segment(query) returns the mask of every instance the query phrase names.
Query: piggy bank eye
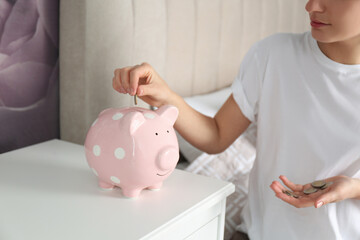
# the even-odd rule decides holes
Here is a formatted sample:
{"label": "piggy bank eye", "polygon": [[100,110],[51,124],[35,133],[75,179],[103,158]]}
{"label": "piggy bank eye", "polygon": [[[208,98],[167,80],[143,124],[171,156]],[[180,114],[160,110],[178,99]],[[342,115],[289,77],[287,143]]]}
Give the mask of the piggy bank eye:
{"label": "piggy bank eye", "polygon": [[169,130],[167,130],[167,133],[169,133]]}
{"label": "piggy bank eye", "polygon": [[155,133],[155,135],[158,135],[158,133]]}

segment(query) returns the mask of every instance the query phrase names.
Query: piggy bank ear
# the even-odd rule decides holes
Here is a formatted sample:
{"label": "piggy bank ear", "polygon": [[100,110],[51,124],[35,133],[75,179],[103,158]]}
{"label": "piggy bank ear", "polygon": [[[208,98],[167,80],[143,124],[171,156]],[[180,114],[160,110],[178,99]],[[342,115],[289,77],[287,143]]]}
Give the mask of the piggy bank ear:
{"label": "piggy bank ear", "polygon": [[[138,112],[131,112],[124,116],[124,117],[122,121],[123,128],[128,128],[127,131],[129,131],[131,135],[133,135],[145,121],[145,119],[142,113]],[[125,129],[124,129],[125,131],[127,130]]]}
{"label": "piggy bank ear", "polygon": [[171,125],[175,125],[174,124],[177,118],[179,113],[178,109],[174,106],[170,105],[165,105],[156,110],[157,114],[163,118],[167,119],[171,124]]}

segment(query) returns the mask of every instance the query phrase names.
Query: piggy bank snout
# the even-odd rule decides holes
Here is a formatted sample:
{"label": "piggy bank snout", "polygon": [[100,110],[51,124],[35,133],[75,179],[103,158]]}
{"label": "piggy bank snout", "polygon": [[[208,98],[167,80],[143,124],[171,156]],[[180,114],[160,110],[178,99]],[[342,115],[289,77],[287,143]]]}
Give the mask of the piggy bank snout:
{"label": "piggy bank snout", "polygon": [[179,158],[179,151],[177,148],[173,147],[167,147],[165,148],[159,152],[157,160],[157,166],[162,170],[169,170],[175,168]]}

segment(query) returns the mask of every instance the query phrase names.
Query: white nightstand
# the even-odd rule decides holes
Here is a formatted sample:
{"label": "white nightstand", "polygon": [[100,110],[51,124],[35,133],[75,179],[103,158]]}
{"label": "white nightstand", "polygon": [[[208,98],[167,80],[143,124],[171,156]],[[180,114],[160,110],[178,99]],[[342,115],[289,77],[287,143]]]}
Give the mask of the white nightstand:
{"label": "white nightstand", "polygon": [[45,239],[109,240],[156,239],[165,240],[188,239],[223,239],[226,196],[234,192],[234,184],[177,170],[164,181],[163,188],[159,191],[144,190],[138,199],[130,199],[124,198],[120,188],[110,192],[101,191],[97,185],[97,178],[90,170],[85,159],[83,146],[57,140],[53,140],[0,155],[0,239],[9,240],[41,240]]}

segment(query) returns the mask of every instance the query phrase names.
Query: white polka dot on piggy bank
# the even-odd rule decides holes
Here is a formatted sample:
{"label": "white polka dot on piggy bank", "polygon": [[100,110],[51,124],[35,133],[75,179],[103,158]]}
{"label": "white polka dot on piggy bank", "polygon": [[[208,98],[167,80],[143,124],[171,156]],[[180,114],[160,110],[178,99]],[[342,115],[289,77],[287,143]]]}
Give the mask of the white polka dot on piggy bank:
{"label": "white polka dot on piggy bank", "polygon": [[[179,159],[179,148],[177,138],[173,127],[178,115],[178,109],[170,105],[166,105],[161,107],[155,111],[143,108],[136,107],[124,108],[113,108],[107,109],[101,112],[98,117],[96,123],[91,126],[87,134],[85,142],[85,150],[86,158],[90,168],[98,179],[98,183],[101,188],[111,189],[116,186],[122,188],[122,194],[126,197],[138,197],[142,190],[147,189],[159,189],[164,181],[173,171]],[[155,191],[150,194],[156,194]]]}

